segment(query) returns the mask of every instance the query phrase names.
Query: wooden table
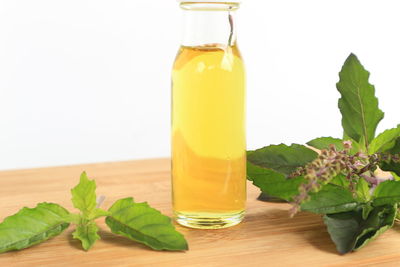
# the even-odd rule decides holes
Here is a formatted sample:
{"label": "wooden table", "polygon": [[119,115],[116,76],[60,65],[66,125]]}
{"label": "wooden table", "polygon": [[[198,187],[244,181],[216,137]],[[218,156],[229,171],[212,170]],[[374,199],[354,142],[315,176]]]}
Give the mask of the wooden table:
{"label": "wooden table", "polygon": [[[320,216],[309,213],[301,213],[291,220],[287,215],[288,204],[268,203],[255,200],[260,191],[249,183],[247,213],[244,222],[235,227],[218,230],[196,230],[177,226],[178,230],[185,235],[189,243],[190,250],[186,252],[165,252],[153,251],[122,237],[114,236],[108,231],[103,219],[98,220],[101,230],[101,238],[88,253],[82,250],[78,241],[71,238],[72,226],[60,235],[46,242],[24,250],[0,254],[0,266],[156,266],[312,266],[400,266],[400,226],[390,230],[358,252],[342,256],[337,254],[335,247],[331,241]],[[70,189],[77,184],[80,173],[85,169],[90,178],[95,178],[98,187],[97,194],[107,196],[102,208],[108,208],[116,200],[123,197],[133,196],[136,201],[147,201],[154,207],[161,210],[164,214],[171,215],[170,186],[170,161],[166,159],[147,160],[47,168],[38,169],[7,171],[0,172],[0,220],[16,212],[23,206],[34,207],[36,203],[45,201],[59,203],[72,211]]]}

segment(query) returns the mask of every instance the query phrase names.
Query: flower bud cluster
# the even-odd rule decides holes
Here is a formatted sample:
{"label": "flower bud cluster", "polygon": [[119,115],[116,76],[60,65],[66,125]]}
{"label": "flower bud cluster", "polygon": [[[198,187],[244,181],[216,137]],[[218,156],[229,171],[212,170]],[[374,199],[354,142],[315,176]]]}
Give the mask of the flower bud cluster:
{"label": "flower bud cluster", "polygon": [[371,185],[377,185],[378,179],[374,176],[373,171],[376,167],[379,159],[377,155],[366,155],[361,152],[351,155],[350,151],[352,147],[351,141],[343,141],[343,150],[338,151],[334,145],[330,145],[328,149],[323,149],[315,160],[309,163],[305,166],[298,169],[288,177],[304,176],[306,183],[299,185],[299,194],[294,197],[293,196],[292,207],[289,212],[291,216],[294,216],[299,210],[302,203],[310,199],[310,193],[317,192],[339,174],[343,174],[349,182],[349,190],[354,194],[356,194],[356,184],[360,178],[364,179]]}
{"label": "flower bud cluster", "polygon": [[294,205],[290,211],[290,215],[293,216],[300,210],[300,206],[303,202],[308,200],[310,198],[309,193],[312,192],[318,192],[322,186],[326,184],[343,170],[346,168],[346,161],[351,145],[346,144],[344,151],[338,151],[334,145],[330,145],[328,149],[321,150],[321,152],[317,158],[303,167],[298,168],[295,172],[288,176],[291,177],[302,176],[308,181],[299,186],[299,195],[295,196],[292,203]]}

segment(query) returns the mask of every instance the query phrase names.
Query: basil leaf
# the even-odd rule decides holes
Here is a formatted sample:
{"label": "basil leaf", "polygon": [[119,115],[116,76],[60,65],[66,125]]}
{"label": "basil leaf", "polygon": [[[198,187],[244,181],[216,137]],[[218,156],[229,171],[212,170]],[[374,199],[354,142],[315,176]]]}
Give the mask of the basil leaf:
{"label": "basil leaf", "polygon": [[309,211],[314,213],[323,214],[330,214],[337,213],[354,210],[358,204],[354,199],[351,192],[339,186],[331,184],[327,184],[321,188],[321,190],[315,193],[310,193],[310,200],[304,202],[301,206],[301,211]]}
{"label": "basil leaf", "polygon": [[381,234],[392,227],[397,213],[397,205],[388,205],[384,206],[378,207],[372,210],[369,215],[367,220],[363,220],[361,233],[358,234],[355,245],[354,250],[359,250],[371,241],[373,240]]}
{"label": "basil leaf", "polygon": [[292,178],[289,179],[283,174],[270,169],[263,168],[255,165],[247,161],[247,179],[250,181],[264,193],[271,197],[275,197],[289,201],[295,195],[299,194],[298,187],[304,182],[304,178],[300,177]]}
{"label": "basil leaf", "polygon": [[346,60],[339,74],[340,78],[339,82],[337,84],[337,88],[341,95],[339,102],[339,106],[342,116],[342,125],[345,133],[350,137],[360,144],[364,142],[367,149],[369,145],[374,138],[377,126],[384,116],[384,113],[378,108],[378,100],[375,96],[375,87],[368,82],[369,76],[369,72],[364,69],[360,62],[354,54],[351,54]]}
{"label": "basil leaf", "polygon": [[[379,162],[379,166],[382,170],[387,171],[394,172],[396,175],[400,176],[400,163],[392,160],[388,161],[383,161]],[[393,155],[395,154],[400,155],[400,137],[398,137],[395,141],[395,142],[392,148],[383,152]]]}
{"label": "basil leaf", "polygon": [[149,206],[146,202],[142,203],[135,203],[132,198],[125,198],[115,202],[109,210],[111,214],[110,216],[106,217],[106,223],[113,233],[124,236],[130,239],[144,244],[156,250],[188,250],[188,245],[183,235],[176,231],[172,223],[170,218],[162,214],[157,210]]}
{"label": "basil leaf", "polygon": [[259,149],[252,151],[247,154],[247,160],[254,165],[270,169],[288,175],[295,171],[299,167],[303,166],[316,158],[318,154],[312,150],[302,145],[294,144],[288,146],[284,144],[278,145],[272,145]]}
{"label": "basil leaf", "polygon": [[73,233],[73,237],[80,240],[84,249],[89,250],[100,237],[97,233],[99,229],[94,221],[95,219],[100,217],[109,215],[109,212],[103,210],[99,208],[96,208],[97,204],[96,199],[96,184],[94,180],[89,180],[85,171],[81,175],[79,184],[71,190],[72,197],[72,201],[75,208],[79,209],[82,213],[78,215],[78,221],[76,230]]}
{"label": "basil leaf", "polygon": [[[340,151],[344,150],[343,142],[344,140],[338,138],[328,137],[320,137],[307,142],[308,145],[318,149],[328,149],[331,144],[335,145],[336,149]],[[351,154],[354,154],[359,151],[359,146],[357,142],[353,141],[352,142],[352,147],[350,151]]]}
{"label": "basil leaf", "polygon": [[362,216],[363,220],[366,220],[368,217],[370,213],[374,208],[371,204],[371,202],[366,202],[368,203],[363,203],[360,205],[362,210]]}
{"label": "basil leaf", "polygon": [[89,222],[82,223],[77,226],[76,230],[72,233],[73,237],[73,238],[81,240],[82,246],[85,250],[89,250],[93,245],[100,237],[97,233],[99,229],[94,221],[87,221]]}
{"label": "basil leaf", "polygon": [[345,188],[348,188],[350,184],[350,182],[346,177],[346,176],[342,174],[338,174],[337,176],[332,179],[329,183],[332,184]]}
{"label": "basil leaf", "polygon": [[72,196],[72,200],[74,207],[79,209],[82,213],[82,218],[86,220],[92,220],[96,219],[100,217],[109,215],[109,212],[102,209],[95,207],[97,206],[96,197],[96,184],[94,180],[89,180],[86,173],[84,171],[81,175],[79,184],[71,190]]}
{"label": "basil leaf", "polygon": [[333,242],[335,243],[337,251],[341,254],[347,253],[353,250],[355,246],[357,236],[359,231],[360,225],[361,217],[359,213],[355,211],[346,212],[334,214],[328,214],[323,217],[325,223],[327,227],[328,232]]}
{"label": "basil leaf", "polygon": [[392,205],[396,203],[400,202],[400,181],[388,180],[379,184],[374,191],[373,198],[373,202],[374,206],[375,206],[388,205],[386,204]]}
{"label": "basil leaf", "polygon": [[328,214],[324,216],[324,223],[327,225],[328,231],[333,242],[334,242],[339,253],[344,254],[361,248],[381,234],[392,226],[397,212],[397,206],[381,206],[373,209],[368,215],[367,219],[363,219],[362,210],[352,211],[334,214]]}
{"label": "basil leaf", "polygon": [[387,152],[391,154],[400,154],[400,137],[398,137],[395,141],[394,145],[393,146],[390,150],[384,152]]}
{"label": "basil leaf", "polygon": [[390,129],[386,130],[380,134],[374,139],[372,141],[369,147],[369,154],[373,154],[379,152],[384,152],[388,151],[393,148],[396,144],[396,140],[399,139],[400,135],[400,125],[395,128]]}
{"label": "basil leaf", "polygon": [[330,144],[336,145],[335,146],[337,150],[342,150],[344,149],[343,144],[343,140],[338,138],[328,137],[319,137],[307,142],[307,144],[315,148],[320,149],[328,149]]}
{"label": "basil leaf", "polygon": [[34,208],[30,208],[24,207],[17,213],[4,219],[4,220],[0,225],[0,253],[12,250],[18,250],[29,247],[44,241],[63,232],[69,225],[65,218],[68,216],[69,212],[58,204],[50,203],[40,203]]}
{"label": "basil leaf", "polygon": [[361,178],[360,178],[357,183],[356,188],[356,193],[357,197],[360,202],[367,202],[371,199],[370,188],[368,183],[365,179]]}
{"label": "basil leaf", "polygon": [[83,216],[88,216],[90,212],[91,212],[95,209],[97,204],[96,201],[96,194],[95,192],[96,188],[96,184],[94,180],[89,180],[85,172],[83,172],[80,177],[80,181],[78,185],[71,189],[72,198],[72,202],[75,208],[79,209],[85,215]]}

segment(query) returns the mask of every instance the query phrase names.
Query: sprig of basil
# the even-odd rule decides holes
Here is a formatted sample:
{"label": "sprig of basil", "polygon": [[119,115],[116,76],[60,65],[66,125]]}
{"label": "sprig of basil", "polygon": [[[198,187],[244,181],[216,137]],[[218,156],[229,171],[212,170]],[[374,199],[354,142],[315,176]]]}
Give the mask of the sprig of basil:
{"label": "sprig of basil", "polygon": [[[321,137],[311,140],[306,144],[317,149],[326,149],[333,144],[339,152],[344,149],[343,142],[348,140],[352,142],[352,148],[350,152],[353,156],[358,152],[371,155],[381,152],[381,156],[375,156],[379,160],[378,164],[382,170],[391,171],[397,180],[382,182],[373,190],[363,178],[358,179],[354,194],[348,190],[350,181],[342,173],[333,178],[317,192],[309,194],[309,199],[301,204],[301,210],[320,214],[324,214],[324,221],[327,226],[329,233],[339,252],[344,253],[359,249],[378,236],[392,226],[397,212],[397,205],[400,201],[400,180],[396,177],[400,176],[400,164],[398,160],[392,160],[400,155],[400,124],[395,128],[387,130],[375,137],[376,128],[385,115],[379,108],[374,86],[369,83],[369,73],[354,54],[350,54],[346,60],[339,74],[340,79],[336,86],[341,95],[338,105],[342,116],[343,138]],[[289,146],[281,144],[273,145],[249,152],[247,166],[247,178],[266,195],[290,201],[295,196],[299,194],[299,185],[306,182],[302,176],[290,179],[286,178],[289,173],[313,160],[317,156],[306,147],[295,144]]]}
{"label": "sprig of basil", "polygon": [[81,211],[79,214],[71,213],[64,208],[57,204],[51,203],[40,203],[34,208],[23,208],[17,213],[6,218],[0,225],[0,253],[12,250],[18,250],[26,248],[42,242],[63,232],[72,223],[76,224],[76,230],[72,233],[73,238],[81,240],[83,250],[89,250],[100,237],[98,233],[99,228],[95,221],[97,218],[107,216],[106,223],[111,229],[113,233],[125,236],[134,241],[140,242],[156,250],[188,250],[188,245],[183,235],[178,232],[173,225],[170,218],[162,214],[157,210],[151,207],[146,203],[135,203],[132,198],[128,198],[119,200],[107,211],[97,207],[96,198],[96,184],[94,180],[89,180],[85,172],[83,172],[80,178],[80,183],[71,190],[73,206]]}

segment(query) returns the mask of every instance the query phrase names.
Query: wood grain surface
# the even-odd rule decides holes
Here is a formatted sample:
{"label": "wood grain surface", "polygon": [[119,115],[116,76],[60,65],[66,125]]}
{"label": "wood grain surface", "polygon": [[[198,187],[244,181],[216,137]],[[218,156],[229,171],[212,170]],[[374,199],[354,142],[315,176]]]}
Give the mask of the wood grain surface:
{"label": "wood grain surface", "polygon": [[[358,252],[342,256],[337,254],[335,247],[331,241],[320,216],[309,213],[301,213],[291,220],[287,215],[288,204],[268,203],[257,201],[258,189],[248,183],[248,192],[247,215],[242,224],[222,230],[197,230],[176,226],[186,237],[189,243],[190,251],[178,252],[153,251],[122,237],[114,236],[108,231],[103,219],[98,220],[101,230],[101,238],[88,253],[82,250],[78,241],[71,238],[72,226],[59,236],[28,249],[0,254],[0,266],[156,266],[321,266],[400,266],[400,227],[395,227]],[[0,220],[16,212],[23,206],[34,207],[36,203],[45,201],[58,203],[73,211],[70,199],[70,189],[75,186],[82,171],[86,170],[90,178],[96,179],[99,195],[107,196],[102,208],[108,208],[115,201],[123,197],[133,196],[136,201],[146,201],[167,215],[171,215],[170,186],[170,161],[166,159],[147,160],[72,166],[10,171],[0,171]]]}

